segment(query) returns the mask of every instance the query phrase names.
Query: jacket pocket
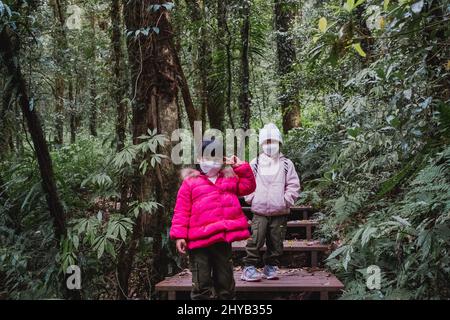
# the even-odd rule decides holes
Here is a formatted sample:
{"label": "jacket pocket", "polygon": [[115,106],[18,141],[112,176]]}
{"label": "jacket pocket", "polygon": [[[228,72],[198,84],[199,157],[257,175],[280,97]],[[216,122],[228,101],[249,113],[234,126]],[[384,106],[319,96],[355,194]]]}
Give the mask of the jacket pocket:
{"label": "jacket pocket", "polygon": [[267,199],[267,207],[269,212],[274,212],[286,209],[287,205],[284,196],[284,189],[282,184],[277,183],[277,184],[272,185],[274,186],[269,191]]}
{"label": "jacket pocket", "polygon": [[263,190],[258,190],[258,192],[255,191],[251,206],[252,210],[256,212],[264,213],[266,210],[267,200],[266,193],[266,189],[261,189]]}
{"label": "jacket pocket", "polygon": [[259,224],[260,224],[257,218],[254,217],[257,215],[254,215],[252,220],[251,227],[251,235],[249,239],[247,239],[247,245],[252,247],[257,245],[258,241],[259,228],[260,228]]}

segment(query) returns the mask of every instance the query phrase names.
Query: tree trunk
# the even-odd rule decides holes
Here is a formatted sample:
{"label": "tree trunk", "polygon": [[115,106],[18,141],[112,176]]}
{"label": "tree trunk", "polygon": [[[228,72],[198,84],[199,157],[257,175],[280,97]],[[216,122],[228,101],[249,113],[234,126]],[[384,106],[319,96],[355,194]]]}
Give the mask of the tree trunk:
{"label": "tree trunk", "polygon": [[94,73],[92,76],[90,87],[90,93],[91,99],[90,103],[89,120],[89,130],[91,135],[95,137],[97,136],[97,107],[98,109],[97,102],[97,88],[96,77]]}
{"label": "tree trunk", "polygon": [[[112,44],[112,53],[113,73],[112,96],[115,102],[117,111],[116,126],[116,138],[117,140],[116,149],[118,153],[125,147],[128,115],[128,108],[126,100],[125,100],[128,95],[128,91],[129,85],[126,72],[125,56],[123,47],[122,4],[120,0],[113,0],[112,2],[110,14],[112,26],[111,42]],[[125,215],[128,210],[129,180],[124,176],[122,176],[120,182],[120,212]]]}
{"label": "tree trunk", "polygon": [[97,86],[96,71],[97,59],[96,26],[96,20],[95,13],[91,13],[90,21],[92,30],[92,35],[91,50],[92,58],[91,56],[92,62],[92,75],[90,87],[91,98],[91,102],[89,116],[89,130],[91,135],[95,137],[97,136],[97,116],[98,112],[97,95]]}
{"label": "tree trunk", "polygon": [[[27,85],[20,66],[19,41],[16,30],[12,31],[9,26],[4,26],[0,34],[0,55],[5,66],[8,74],[11,78],[11,82],[16,95],[15,99],[22,112],[22,116],[25,118],[32,141],[34,152],[36,156],[41,178],[41,184],[46,197],[48,208],[53,221],[55,241],[55,245],[59,247],[60,241],[65,237],[67,232],[65,215],[64,210],[59,198],[53,171],[52,161],[42,127],[40,118],[29,97]],[[66,287],[67,276],[63,273],[59,283],[65,299],[80,299],[80,292],[71,290]],[[31,9],[37,4],[33,3]]]}
{"label": "tree trunk", "polygon": [[[184,106],[184,108],[188,118],[189,126],[192,132],[194,132],[194,127],[195,121],[201,120],[199,116],[200,113],[196,110],[189,87],[188,80],[185,75],[182,65],[181,58],[177,54],[173,54],[176,59],[175,63],[177,67],[178,71],[178,80]],[[179,41],[175,42],[174,40],[174,48],[172,49],[175,53],[180,51],[180,45]],[[179,127],[182,128],[182,122],[180,116],[179,123]],[[178,30],[173,29],[175,33],[178,33]],[[182,115],[181,109],[179,109],[179,114]],[[175,1],[174,4],[178,5]],[[178,103],[179,107],[181,105]]]}
{"label": "tree trunk", "polygon": [[76,141],[76,129],[77,131],[76,122],[77,113],[75,101],[73,84],[73,80],[72,79],[69,83],[69,89],[70,117],[70,138],[71,144],[75,143]]}
{"label": "tree trunk", "polygon": [[53,172],[52,162],[42,128],[40,119],[35,109],[30,107],[30,101],[26,84],[18,61],[20,61],[17,51],[16,41],[13,38],[11,30],[6,26],[0,34],[0,52],[8,73],[12,78],[12,83],[15,88],[22,113],[25,118],[32,140],[37,159],[42,181],[42,186],[45,193],[48,207],[53,220],[55,236],[57,240],[61,239],[66,233],[66,221],[64,212],[58,195]]}
{"label": "tree trunk", "polygon": [[226,55],[226,42],[227,44],[226,34],[223,32],[226,28],[227,0],[222,1],[217,1],[216,13],[217,23],[213,58],[212,62],[213,68],[212,73],[209,77],[208,90],[210,96],[210,100],[208,112],[208,116],[211,127],[223,131],[226,104],[227,100],[227,68],[227,61],[221,58]]}
{"label": "tree trunk", "polygon": [[64,121],[64,93],[65,89],[64,72],[64,61],[65,51],[68,47],[65,29],[65,2],[62,0],[52,0],[50,3],[53,9],[54,16],[57,21],[57,28],[55,36],[56,41],[55,56],[55,60],[57,69],[55,77],[55,137],[54,142],[58,145],[63,145]]}
{"label": "tree trunk", "polygon": [[[206,12],[211,10],[210,5],[211,1],[186,0],[190,13],[192,21],[201,27],[199,32],[196,36],[198,49],[194,64],[196,65],[199,86],[197,91],[201,102],[201,117],[203,121],[208,117],[211,128],[222,130],[223,124],[225,107],[224,68],[224,63],[219,59],[213,62],[213,52],[211,48]],[[219,1],[217,6],[218,30],[222,27],[225,10],[225,1]],[[219,31],[215,41],[214,51],[224,50],[224,35]]]}
{"label": "tree trunk", "polygon": [[229,0],[222,1],[218,1],[218,9],[219,15],[218,24],[219,22],[218,29],[221,30],[225,30],[226,36],[225,46],[226,56],[226,76],[227,80],[226,99],[226,108],[231,127],[234,129],[235,128],[234,121],[232,114],[232,107],[231,103],[232,99],[232,54],[232,36],[228,24],[228,20],[227,16],[228,12],[227,8]]}
{"label": "tree trunk", "polygon": [[198,41],[197,43],[198,51],[194,59],[194,64],[197,71],[196,75],[198,79],[197,94],[200,100],[201,109],[200,114],[203,126],[205,123],[207,114],[209,115],[211,109],[210,105],[209,78],[209,73],[212,68],[211,52],[207,27],[204,17],[205,9],[205,2],[198,0],[185,0],[190,13],[191,19],[194,24],[199,25],[199,31],[195,30],[195,37]]}
{"label": "tree trunk", "polygon": [[287,86],[285,79],[293,70],[293,65],[296,59],[295,44],[289,32],[290,26],[295,17],[294,5],[280,0],[275,0],[275,22],[278,63],[279,86],[278,100],[283,116],[283,130],[286,134],[291,129],[300,126],[300,108],[298,98],[298,91],[296,88]]}
{"label": "tree trunk", "polygon": [[122,44],[123,40],[122,36],[123,32],[122,23],[122,7],[121,0],[112,0],[110,15],[111,13],[112,31],[111,37],[112,49],[113,73],[113,90],[112,95],[116,105],[117,111],[116,129],[117,141],[117,151],[121,151],[125,144],[127,120],[127,104],[124,99],[127,97],[128,89],[128,83],[125,68],[125,57]]}
{"label": "tree trunk", "polygon": [[[444,66],[449,63],[448,46],[448,24],[446,15],[443,11],[444,6],[437,1],[433,1],[429,6],[428,11],[431,17],[428,22],[429,24],[438,23],[440,27],[427,27],[425,30],[425,38],[427,42],[431,44],[435,41],[437,42],[436,47],[427,54],[426,62],[429,68],[433,70],[431,79],[438,84],[435,94],[438,99],[441,100],[442,104],[448,103],[450,96],[450,77],[446,74]],[[443,50],[441,49],[447,45],[447,50]]]}
{"label": "tree trunk", "polygon": [[356,22],[358,26],[358,32],[359,36],[363,38],[361,41],[361,47],[366,54],[366,57],[360,57],[361,61],[362,59],[363,66],[367,67],[373,62],[375,58],[373,54],[374,40],[371,32],[366,23],[367,17],[365,16],[366,10],[366,5],[362,4],[355,9],[355,14]]}
{"label": "tree trunk", "polygon": [[63,76],[60,72],[56,75],[55,84],[55,97],[56,101],[55,108],[55,115],[56,119],[55,124],[55,137],[54,141],[56,145],[63,145],[64,123],[64,97],[65,85]]}
{"label": "tree trunk", "polygon": [[241,41],[242,45],[241,54],[241,91],[240,96],[241,122],[243,129],[246,130],[250,128],[250,118],[251,114],[250,109],[251,105],[250,94],[250,87],[249,83],[250,79],[249,54],[249,47],[250,25],[250,0],[243,0],[242,9],[242,14],[243,20],[241,28]]}
{"label": "tree trunk", "polygon": [[190,128],[193,133],[194,131],[194,122],[198,120],[198,115],[193,103],[188,84],[188,82],[185,76],[184,72],[182,68],[181,62],[176,52],[177,52],[175,47],[171,49],[174,53],[175,64],[177,69],[178,75],[178,80],[183,99],[184,104],[185,108],[188,118]]}
{"label": "tree trunk", "polygon": [[5,156],[11,151],[12,131],[11,127],[14,123],[14,112],[12,100],[14,88],[12,82],[7,80],[9,83],[2,84],[5,88],[2,94],[2,106],[0,114],[0,162],[4,156]]}
{"label": "tree trunk", "polygon": [[[125,18],[127,30],[134,31],[148,26],[158,28],[158,32],[152,32],[147,36],[142,34],[128,38],[128,50],[133,86],[133,143],[139,143],[139,136],[146,133],[148,129],[155,129],[159,132],[170,135],[172,131],[178,128],[178,107],[176,103],[179,86],[177,79],[178,71],[174,49],[172,28],[169,18],[169,12],[163,7],[155,11],[142,9],[157,4],[161,5],[165,1],[153,0],[146,0],[142,1],[132,0],[125,5]],[[174,204],[176,188],[174,188],[178,183],[176,167],[166,158],[162,163],[144,176],[140,175],[137,169],[133,182],[132,195],[133,199],[142,202],[154,198],[164,206],[151,215],[153,230],[152,260],[151,265],[151,282],[152,286],[165,276],[167,263],[163,263],[162,236],[168,225],[168,214],[172,209]],[[118,298],[125,298],[128,294],[128,281],[132,268],[135,253],[142,235],[142,225],[148,213],[140,212],[134,228],[131,242],[120,252],[118,269],[119,283]],[[168,143],[165,148],[157,152],[170,155],[172,146]]]}
{"label": "tree trunk", "polygon": [[20,124],[23,122],[18,120],[22,118],[20,110],[20,107],[17,102],[16,100],[13,105],[15,118],[14,128],[15,130],[14,134],[15,148],[17,153],[19,154],[23,153],[24,149],[23,135],[20,134],[21,131],[23,126]]}

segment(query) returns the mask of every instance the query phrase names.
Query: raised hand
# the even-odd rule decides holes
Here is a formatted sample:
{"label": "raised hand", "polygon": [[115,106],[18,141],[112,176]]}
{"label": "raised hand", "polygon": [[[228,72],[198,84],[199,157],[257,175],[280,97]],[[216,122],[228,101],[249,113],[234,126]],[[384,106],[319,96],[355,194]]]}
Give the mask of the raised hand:
{"label": "raised hand", "polygon": [[230,157],[224,157],[224,163],[228,165],[237,166],[238,166],[244,163],[245,162],[241,160],[235,155],[234,155]]}

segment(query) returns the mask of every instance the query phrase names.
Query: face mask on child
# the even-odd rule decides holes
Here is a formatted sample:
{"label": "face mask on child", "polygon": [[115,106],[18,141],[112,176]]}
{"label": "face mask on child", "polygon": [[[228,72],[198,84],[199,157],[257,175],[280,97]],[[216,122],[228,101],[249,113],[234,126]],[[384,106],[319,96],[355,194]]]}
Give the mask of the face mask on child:
{"label": "face mask on child", "polygon": [[222,167],[222,163],[210,160],[205,160],[207,161],[200,161],[199,165],[202,172],[208,176],[211,177],[215,176],[218,174]]}
{"label": "face mask on child", "polygon": [[267,143],[269,144],[264,144],[262,145],[263,151],[265,154],[271,157],[272,157],[278,154],[279,152],[279,143]]}

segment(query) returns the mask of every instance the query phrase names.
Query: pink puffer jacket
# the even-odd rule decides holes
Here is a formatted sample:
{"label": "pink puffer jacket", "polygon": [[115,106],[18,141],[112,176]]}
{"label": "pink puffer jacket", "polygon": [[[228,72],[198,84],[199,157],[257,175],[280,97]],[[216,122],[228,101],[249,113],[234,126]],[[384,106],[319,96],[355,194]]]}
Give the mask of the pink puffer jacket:
{"label": "pink puffer jacket", "polygon": [[232,242],[246,239],[250,236],[247,219],[241,208],[238,197],[252,193],[256,187],[254,176],[249,164],[245,163],[233,168],[226,168],[221,171],[215,183],[211,182],[205,175],[194,169],[185,169],[182,173],[184,180],[178,192],[170,234],[171,239],[186,239],[188,249],[206,247],[218,242]]}

